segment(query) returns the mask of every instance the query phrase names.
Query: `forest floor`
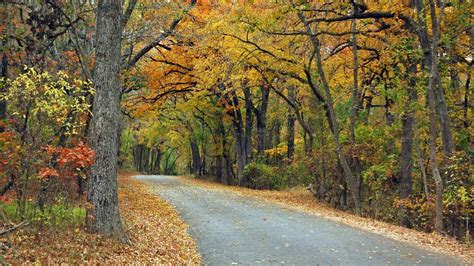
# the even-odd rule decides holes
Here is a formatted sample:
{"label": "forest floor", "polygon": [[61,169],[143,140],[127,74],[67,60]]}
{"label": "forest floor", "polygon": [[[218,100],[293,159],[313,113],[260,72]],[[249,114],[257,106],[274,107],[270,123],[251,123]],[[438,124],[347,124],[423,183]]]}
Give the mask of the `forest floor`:
{"label": "forest floor", "polygon": [[47,264],[57,264],[61,263],[74,264],[128,264],[133,263],[178,265],[189,264],[200,265],[200,257],[197,253],[195,242],[187,233],[187,225],[181,220],[175,209],[166,202],[153,194],[147,186],[132,178],[130,172],[122,172],[119,176],[118,182],[119,186],[119,198],[121,217],[133,245],[123,245],[113,240],[99,235],[86,232],[83,226],[63,228],[41,225],[27,226],[0,238],[0,264],[7,262],[13,264],[21,264],[39,262]]}
{"label": "forest floor", "polygon": [[252,264],[280,264],[287,263],[299,265],[316,264],[390,264],[457,265],[463,262],[472,264],[472,249],[461,245],[450,239],[423,233],[355,216],[317,204],[310,194],[302,190],[286,191],[257,191],[244,188],[226,186],[206,181],[168,176],[137,176],[137,179],[142,180],[153,186],[155,192],[175,206],[183,219],[189,226],[191,236],[195,239],[204,263],[209,265]]}

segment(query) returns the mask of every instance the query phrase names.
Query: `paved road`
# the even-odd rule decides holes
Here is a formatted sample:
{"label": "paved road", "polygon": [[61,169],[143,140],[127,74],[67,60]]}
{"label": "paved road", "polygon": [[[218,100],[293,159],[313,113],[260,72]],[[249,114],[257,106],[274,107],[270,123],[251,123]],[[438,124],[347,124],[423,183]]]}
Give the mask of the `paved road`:
{"label": "paved road", "polygon": [[176,207],[182,217],[190,226],[190,234],[197,242],[199,252],[202,256],[204,265],[229,265],[233,264],[246,265],[279,265],[283,264],[296,265],[385,265],[389,264],[400,265],[457,265],[461,263],[460,259],[430,252],[420,248],[334,222],[317,216],[294,210],[286,209],[280,206],[231,193],[187,185],[174,176],[137,176],[137,178],[153,185],[158,194]]}

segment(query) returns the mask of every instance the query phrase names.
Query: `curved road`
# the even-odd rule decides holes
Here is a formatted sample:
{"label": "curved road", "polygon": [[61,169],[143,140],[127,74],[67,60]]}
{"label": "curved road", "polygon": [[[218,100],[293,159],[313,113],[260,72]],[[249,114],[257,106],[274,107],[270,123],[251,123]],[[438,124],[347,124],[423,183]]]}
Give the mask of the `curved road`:
{"label": "curved road", "polygon": [[172,176],[135,176],[139,179],[151,184],[159,195],[176,207],[185,222],[189,224],[189,232],[196,242],[204,264],[211,265],[253,265],[257,264],[268,265],[385,265],[389,264],[402,265],[458,265],[462,263],[461,259],[427,251],[415,246],[341,224],[313,215],[295,210],[290,210],[280,206],[227,192],[203,188],[189,185]]}

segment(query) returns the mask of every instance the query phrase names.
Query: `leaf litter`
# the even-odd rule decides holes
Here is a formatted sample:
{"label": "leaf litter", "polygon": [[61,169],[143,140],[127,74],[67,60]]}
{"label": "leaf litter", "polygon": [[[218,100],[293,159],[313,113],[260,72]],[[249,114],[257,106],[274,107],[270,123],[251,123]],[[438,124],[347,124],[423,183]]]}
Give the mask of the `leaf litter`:
{"label": "leaf litter", "polygon": [[132,178],[133,172],[120,172],[118,180],[118,193],[121,216],[128,235],[132,243],[131,245],[122,244],[114,240],[98,234],[89,233],[82,227],[61,229],[44,226],[31,226],[23,228],[0,238],[0,263],[23,264],[60,264],[64,263],[71,264],[137,264],[199,265],[202,259],[196,250],[196,243],[189,235],[187,230],[188,226],[180,219],[176,210],[165,201],[154,194],[148,186]]}

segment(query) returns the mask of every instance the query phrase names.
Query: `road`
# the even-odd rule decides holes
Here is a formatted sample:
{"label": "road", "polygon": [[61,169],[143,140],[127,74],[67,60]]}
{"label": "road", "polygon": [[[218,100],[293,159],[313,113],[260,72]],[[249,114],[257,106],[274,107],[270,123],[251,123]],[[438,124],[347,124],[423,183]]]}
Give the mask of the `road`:
{"label": "road", "polygon": [[150,184],[160,196],[176,207],[182,218],[189,226],[189,233],[196,240],[204,265],[284,265],[372,265],[459,265],[462,261],[458,258],[431,252],[416,246],[390,239],[386,237],[358,229],[303,212],[286,208],[256,199],[227,192],[190,185],[173,176],[136,176],[136,178]]}

